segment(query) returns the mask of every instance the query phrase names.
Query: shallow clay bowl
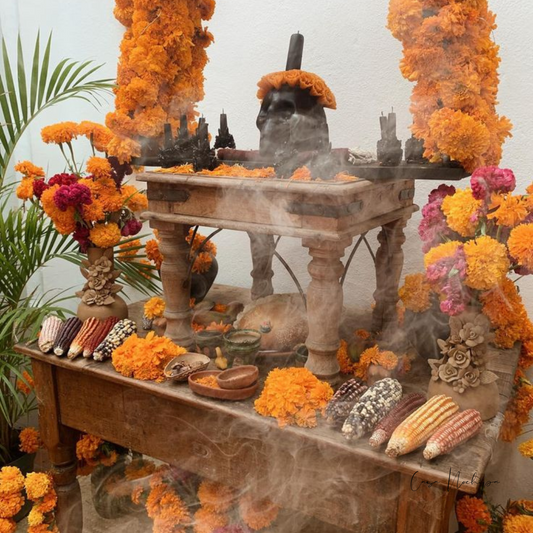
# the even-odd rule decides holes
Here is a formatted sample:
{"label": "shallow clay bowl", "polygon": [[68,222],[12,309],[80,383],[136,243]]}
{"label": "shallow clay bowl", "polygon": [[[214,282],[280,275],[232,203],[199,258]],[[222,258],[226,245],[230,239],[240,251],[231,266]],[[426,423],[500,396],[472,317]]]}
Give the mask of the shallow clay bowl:
{"label": "shallow clay bowl", "polygon": [[[168,378],[175,381],[187,381],[188,377],[194,373],[205,370],[210,365],[210,358],[202,354],[190,352],[174,358],[165,366],[164,375]],[[195,366],[191,369],[176,369],[172,367],[178,363],[183,363],[193,365]]]}
{"label": "shallow clay bowl", "polygon": [[219,386],[223,389],[233,390],[246,388],[252,386],[258,379],[258,373],[259,375],[258,367],[251,365],[243,365],[224,371],[216,378]]}
{"label": "shallow clay bowl", "polygon": [[253,396],[258,387],[258,381],[249,387],[234,390],[213,388],[197,383],[196,380],[204,377],[221,375],[222,371],[203,371],[201,372],[197,372],[189,376],[188,381],[190,389],[196,394],[222,400],[243,400]]}

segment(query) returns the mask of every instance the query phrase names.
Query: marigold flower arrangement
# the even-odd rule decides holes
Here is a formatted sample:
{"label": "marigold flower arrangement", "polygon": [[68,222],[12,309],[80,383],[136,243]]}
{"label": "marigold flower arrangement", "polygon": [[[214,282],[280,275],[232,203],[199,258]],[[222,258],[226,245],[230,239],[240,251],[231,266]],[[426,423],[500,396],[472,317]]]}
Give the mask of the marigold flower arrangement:
{"label": "marigold flower arrangement", "polygon": [[410,361],[406,356],[400,357],[391,351],[387,350],[380,350],[378,346],[374,344],[374,346],[365,350],[361,355],[358,362],[353,365],[354,375],[366,382],[368,378],[368,371],[371,365],[377,365],[389,371],[397,370],[405,373],[409,371],[410,367]]}
{"label": "marigold flower arrangement", "polygon": [[17,526],[13,518],[22,508],[24,504],[24,499],[22,492],[24,485],[24,477],[18,468],[11,466],[6,466],[0,469],[0,532],[15,533]]}
{"label": "marigold flower arrangement", "polygon": [[317,413],[324,410],[333,395],[333,391],[330,385],[317,379],[310,371],[304,368],[286,368],[282,369],[276,368],[268,374],[263,390],[260,396],[254,403],[255,410],[262,416],[268,416],[276,418],[280,427],[295,424],[302,427],[315,427],[317,423],[316,417]]}
{"label": "marigold flower arrangement", "polygon": [[87,434],[83,434],[76,444],[76,454],[78,461],[78,475],[89,475],[96,467],[100,465],[108,467],[112,466],[117,462],[119,455],[125,450],[94,435]]}
{"label": "marigold flower arrangement", "polygon": [[152,330],[144,339],[135,334],[131,335],[120,347],[115,350],[112,355],[112,363],[116,371],[127,377],[131,377],[142,380],[154,380],[160,382],[164,380],[164,375],[163,371],[168,362],[173,358],[186,353],[185,349],[176,345],[168,337],[159,337]]}
{"label": "marigold flower arrangement", "polygon": [[[132,173],[132,168],[127,164],[120,163],[116,157],[104,157],[96,156],[95,149],[107,153],[109,140],[113,136],[108,129],[95,123],[85,121],[78,124],[69,122],[56,124],[43,128],[41,133],[44,142],[57,144],[65,158],[70,172],[55,174],[46,181],[44,170],[27,161],[17,164],[14,168],[24,176],[17,190],[17,195],[20,199],[37,204],[53,222],[57,231],[63,235],[70,235],[78,243],[82,252],[86,252],[89,247],[110,248],[118,244],[122,237],[130,237],[136,235],[143,226],[137,219],[134,213],[146,209],[148,204],[147,197],[134,186],[122,182],[126,176]],[[78,136],[85,136],[90,140],[94,155],[87,160],[85,172],[76,165],[72,143]]]}
{"label": "marigold flower arrangement", "polygon": [[393,36],[403,43],[403,54],[400,69],[404,78],[416,83],[412,95],[411,111],[413,115],[412,133],[416,138],[424,140],[425,156],[432,162],[441,162],[448,157],[458,162],[468,171],[484,165],[496,165],[500,162],[503,144],[506,138],[511,136],[512,125],[506,117],[497,115],[496,108],[499,79],[497,70],[500,60],[497,46],[490,37],[496,27],[495,16],[488,8],[488,0],[436,2],[432,0],[391,0],[389,5],[388,26]]}
{"label": "marigold flower arrangement", "polygon": [[206,49],[214,38],[201,23],[210,19],[214,12],[215,0],[209,0],[193,3],[183,0],[156,0],[149,3],[139,0],[116,0],[115,18],[127,28],[120,46],[121,53],[118,66],[115,111],[107,114],[106,123],[114,135],[109,144],[109,153],[123,162],[128,162],[132,156],[140,156],[139,137],[160,137],[165,123],[170,123],[174,131],[179,125],[180,114],[187,114],[191,128],[195,115],[195,104],[203,99],[203,70],[207,62]]}
{"label": "marigold flower arrangement", "polygon": [[25,487],[27,498],[33,502],[33,506],[28,516],[28,533],[41,533],[48,532],[59,533],[55,518],[55,510],[57,503],[57,495],[55,491],[53,481],[50,475],[45,473],[31,473],[26,476]]}

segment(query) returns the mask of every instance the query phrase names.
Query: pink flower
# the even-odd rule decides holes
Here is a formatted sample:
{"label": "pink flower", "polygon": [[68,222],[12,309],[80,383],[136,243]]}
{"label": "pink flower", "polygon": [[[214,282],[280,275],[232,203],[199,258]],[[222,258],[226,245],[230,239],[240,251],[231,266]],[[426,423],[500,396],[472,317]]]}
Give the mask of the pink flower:
{"label": "pink flower", "polygon": [[475,199],[484,201],[488,199],[491,193],[507,193],[513,191],[516,186],[516,179],[511,169],[501,169],[495,166],[489,167],[482,167],[476,170],[471,177],[471,186],[473,195]]}
{"label": "pink flower", "polygon": [[92,203],[91,191],[87,186],[76,183],[69,185],[63,185],[54,193],[54,202],[61,211],[66,211],[69,206],[88,205]]}

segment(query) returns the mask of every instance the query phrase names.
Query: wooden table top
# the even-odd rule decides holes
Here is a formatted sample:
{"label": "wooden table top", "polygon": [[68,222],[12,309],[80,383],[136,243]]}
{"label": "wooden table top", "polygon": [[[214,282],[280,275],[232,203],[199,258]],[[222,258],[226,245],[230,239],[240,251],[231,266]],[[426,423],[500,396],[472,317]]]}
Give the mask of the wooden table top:
{"label": "wooden table top", "polygon": [[[210,399],[194,394],[186,384],[145,382],[125,377],[115,371],[110,361],[102,363],[79,358],[73,361],[42,353],[35,345],[16,345],[17,351],[40,361],[81,374],[86,378],[119,384],[187,406],[236,419],[251,427],[260,429],[283,441],[285,435],[297,438],[306,444],[329,448],[329,452],[337,450],[344,455],[348,454],[360,460],[367,460],[378,466],[412,476],[414,487],[419,486],[422,480],[469,493],[475,493],[492,455],[492,451],[498,436],[503,416],[511,390],[518,356],[517,351],[497,351],[489,368],[498,374],[501,400],[500,414],[491,421],[487,422],[479,435],[450,454],[429,462],[423,458],[421,449],[395,460],[386,456],[383,447],[378,450],[373,449],[365,438],[355,442],[347,442],[340,432],[328,426],[323,419],[319,419],[318,427],[311,429],[295,427],[278,428],[276,420],[259,416],[253,409],[253,401],[263,387],[260,387],[255,397],[249,400],[238,402],[227,402]],[[406,382],[404,389],[409,391],[423,388]]]}

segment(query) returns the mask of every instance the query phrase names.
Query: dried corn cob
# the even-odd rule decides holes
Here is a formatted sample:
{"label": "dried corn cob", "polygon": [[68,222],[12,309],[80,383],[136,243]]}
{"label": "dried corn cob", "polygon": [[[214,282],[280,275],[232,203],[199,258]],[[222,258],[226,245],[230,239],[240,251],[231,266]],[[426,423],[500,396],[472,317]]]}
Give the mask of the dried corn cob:
{"label": "dried corn cob", "polygon": [[128,337],[138,330],[134,321],[127,319],[122,319],[112,329],[106,337],[95,350],[93,354],[93,358],[98,361],[103,361],[106,359],[110,358],[114,350],[120,346]]}
{"label": "dried corn cob", "polygon": [[454,416],[437,430],[430,438],[423,453],[425,459],[430,460],[440,455],[447,454],[456,447],[465,442],[477,434],[480,430],[483,424],[480,413],[474,409],[468,409]]}
{"label": "dried corn cob", "polygon": [[47,353],[51,351],[54,345],[55,340],[63,324],[63,320],[62,320],[56,316],[49,316],[44,320],[42,325],[38,341],[39,348],[43,353]]}
{"label": "dried corn cob", "polygon": [[350,379],[340,386],[328,404],[325,413],[328,423],[332,425],[339,425],[344,422],[358,399],[367,391],[368,387],[358,380],[356,379]]}
{"label": "dried corn cob", "polygon": [[443,395],[439,395],[432,398],[421,407],[414,412],[395,429],[390,439],[386,452],[390,457],[395,457],[411,452],[426,442],[433,433],[453,416],[459,409],[452,399]]}
{"label": "dried corn cob", "polygon": [[88,343],[89,339],[93,336],[96,331],[101,323],[100,319],[93,317],[89,317],[91,318],[86,319],[82,327],[71,344],[68,354],[68,358],[73,359],[82,353],[84,346]]}
{"label": "dried corn cob", "polygon": [[373,433],[368,443],[373,447],[377,447],[389,440],[393,432],[400,423],[408,416],[426,402],[426,396],[416,393],[410,393],[402,398],[398,404],[383,418],[379,422],[375,428]]}
{"label": "dried corn cob", "polygon": [[368,431],[372,430],[379,420],[385,416],[398,402],[401,398],[402,394],[402,389],[401,385],[397,380],[390,378],[386,378],[377,382],[364,393],[356,403],[343,425],[342,430],[343,435],[349,440],[359,438]]}
{"label": "dried corn cob", "polygon": [[85,345],[83,349],[83,357],[87,358],[91,357],[94,351],[100,344],[104,340],[111,330],[119,320],[118,318],[113,316],[106,319],[100,322],[97,329],[92,336]]}
{"label": "dried corn cob", "polygon": [[78,333],[82,326],[82,323],[80,319],[76,317],[71,317],[64,322],[55,340],[53,350],[56,356],[61,356],[68,352],[70,345]]}

